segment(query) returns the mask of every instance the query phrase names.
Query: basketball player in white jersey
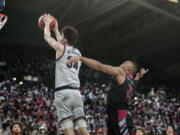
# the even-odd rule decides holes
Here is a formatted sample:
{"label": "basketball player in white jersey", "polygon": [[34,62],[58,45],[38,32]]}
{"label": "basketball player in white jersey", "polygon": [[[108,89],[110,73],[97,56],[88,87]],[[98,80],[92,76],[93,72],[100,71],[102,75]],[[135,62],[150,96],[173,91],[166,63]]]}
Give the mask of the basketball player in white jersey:
{"label": "basketball player in white jersey", "polygon": [[53,19],[49,17],[49,14],[45,14],[41,19],[43,19],[45,23],[44,36],[44,38],[53,49],[55,49],[56,53],[56,57],[55,86],[55,90],[54,99],[56,107],[58,119],[61,127],[64,131],[64,135],[75,135],[73,126],[77,126],[80,135],[89,135],[85,118],[85,114],[83,108],[83,103],[81,95],[79,90],[80,84],[80,82],[78,76],[79,71],[81,64],[81,62],[77,62],[70,64],[66,65],[66,62],[72,57],[77,56],[81,56],[81,54],[79,50],[73,47],[77,43],[79,34],[77,30],[70,26],[66,26],[59,32],[58,28],[58,24],[57,21],[54,30],[57,40],[55,40],[51,35],[50,28],[50,24],[52,20]]}

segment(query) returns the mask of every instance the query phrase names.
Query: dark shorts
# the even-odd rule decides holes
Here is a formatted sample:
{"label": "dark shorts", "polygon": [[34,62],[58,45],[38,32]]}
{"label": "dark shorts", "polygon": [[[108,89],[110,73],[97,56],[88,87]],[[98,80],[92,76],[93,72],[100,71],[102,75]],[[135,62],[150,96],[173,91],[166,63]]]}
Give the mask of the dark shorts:
{"label": "dark shorts", "polygon": [[112,112],[108,113],[108,119],[107,124],[108,130],[107,135],[132,135],[133,133],[133,122],[132,118],[130,114],[129,115],[127,110],[119,110],[115,112]]}

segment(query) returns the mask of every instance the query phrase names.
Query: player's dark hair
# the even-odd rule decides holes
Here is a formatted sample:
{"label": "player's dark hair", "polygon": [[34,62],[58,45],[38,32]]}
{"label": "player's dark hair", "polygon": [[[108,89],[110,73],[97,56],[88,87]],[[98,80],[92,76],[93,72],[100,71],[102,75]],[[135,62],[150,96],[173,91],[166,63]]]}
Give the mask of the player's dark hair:
{"label": "player's dark hair", "polygon": [[64,26],[66,27],[62,28],[61,33],[65,34],[64,35],[64,38],[67,39],[68,44],[72,46],[75,46],[79,38],[79,33],[74,27],[70,26]]}
{"label": "player's dark hair", "polygon": [[134,77],[139,70],[139,67],[136,61],[132,61],[131,59],[131,61],[133,65],[134,70],[133,73]]}

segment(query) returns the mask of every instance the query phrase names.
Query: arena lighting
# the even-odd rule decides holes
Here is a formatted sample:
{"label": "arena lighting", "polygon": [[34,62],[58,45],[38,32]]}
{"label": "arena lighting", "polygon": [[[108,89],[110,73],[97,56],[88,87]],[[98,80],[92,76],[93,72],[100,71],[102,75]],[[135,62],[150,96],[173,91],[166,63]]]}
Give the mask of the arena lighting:
{"label": "arena lighting", "polygon": [[30,76],[24,76],[24,80],[32,81],[30,80],[32,80],[32,76],[28,75]]}
{"label": "arena lighting", "polygon": [[180,22],[180,17],[171,13],[171,12],[165,10],[150,3],[146,1],[142,0],[128,0],[138,5],[151,10],[160,14],[174,20],[178,22]]}
{"label": "arena lighting", "polygon": [[18,84],[22,85],[24,83],[22,81]]}
{"label": "arena lighting", "polygon": [[180,2],[177,0],[168,0],[168,1],[176,3]]}
{"label": "arena lighting", "polygon": [[40,78],[35,76],[27,75],[29,76],[24,76],[24,80],[29,81],[35,81],[36,82],[40,80]]}
{"label": "arena lighting", "polygon": [[15,81],[18,80],[14,77],[15,78],[11,78]]}
{"label": "arena lighting", "polygon": [[27,80],[32,80],[32,76],[27,76]]}
{"label": "arena lighting", "polygon": [[135,97],[134,96],[134,100],[137,100],[139,98]]}
{"label": "arena lighting", "polygon": [[38,81],[39,80],[38,77],[32,77],[32,81]]}

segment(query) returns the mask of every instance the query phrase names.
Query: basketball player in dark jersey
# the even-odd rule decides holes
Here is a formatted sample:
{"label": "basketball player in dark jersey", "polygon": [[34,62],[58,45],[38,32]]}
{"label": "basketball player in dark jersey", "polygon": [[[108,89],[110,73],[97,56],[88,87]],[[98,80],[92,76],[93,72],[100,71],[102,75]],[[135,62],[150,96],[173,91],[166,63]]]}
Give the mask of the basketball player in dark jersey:
{"label": "basketball player in dark jersey", "polygon": [[76,62],[79,60],[83,63],[96,70],[101,71],[108,74],[112,76],[113,79],[111,88],[108,94],[107,103],[107,107],[108,119],[107,123],[108,131],[107,135],[132,135],[133,123],[132,119],[129,112],[128,113],[129,107],[129,103],[131,99],[134,90],[135,90],[137,83],[137,81],[147,73],[149,71],[142,68],[138,74],[137,72],[138,68],[136,63],[132,61],[127,61],[123,62],[120,66],[116,67],[115,67],[108,65],[103,64],[95,60],[87,58],[80,56],[76,56],[78,57],[71,58],[67,63],[67,64]]}

